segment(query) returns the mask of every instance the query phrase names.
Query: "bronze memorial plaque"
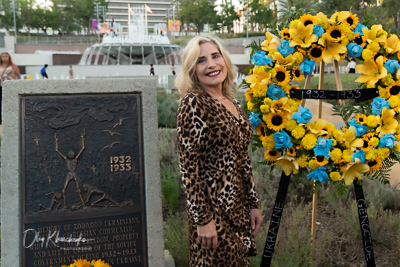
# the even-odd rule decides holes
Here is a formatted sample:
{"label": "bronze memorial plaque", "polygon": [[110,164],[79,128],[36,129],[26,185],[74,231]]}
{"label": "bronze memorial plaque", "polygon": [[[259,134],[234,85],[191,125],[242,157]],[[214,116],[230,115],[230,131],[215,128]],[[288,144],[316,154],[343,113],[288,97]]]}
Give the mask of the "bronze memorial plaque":
{"label": "bronze memorial plaque", "polygon": [[146,229],[142,137],[141,94],[110,94],[25,96],[21,97],[22,105],[22,179],[23,239],[21,243],[24,251],[23,260],[25,267],[70,265],[76,259],[96,260],[100,259],[115,267],[147,266]]}

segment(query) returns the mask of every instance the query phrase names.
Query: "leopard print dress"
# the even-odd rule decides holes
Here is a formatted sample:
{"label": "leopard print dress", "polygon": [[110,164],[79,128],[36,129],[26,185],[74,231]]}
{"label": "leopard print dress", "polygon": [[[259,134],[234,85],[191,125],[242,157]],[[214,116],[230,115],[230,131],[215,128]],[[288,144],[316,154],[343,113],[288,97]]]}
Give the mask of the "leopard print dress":
{"label": "leopard print dress", "polygon": [[[186,208],[189,219],[190,247],[190,266],[196,267],[229,266],[245,267],[250,265],[249,256],[256,255],[255,241],[250,231],[250,209],[258,208],[258,202],[255,190],[250,159],[248,153],[248,147],[252,134],[252,127],[238,101],[234,99],[234,104],[238,111],[239,119],[234,116],[222,103],[208,95],[189,93],[181,99],[177,113],[177,128],[180,170],[186,195]],[[207,249],[199,242],[197,234],[197,226],[207,225],[212,219],[215,223],[218,236],[218,247],[214,249]]]}

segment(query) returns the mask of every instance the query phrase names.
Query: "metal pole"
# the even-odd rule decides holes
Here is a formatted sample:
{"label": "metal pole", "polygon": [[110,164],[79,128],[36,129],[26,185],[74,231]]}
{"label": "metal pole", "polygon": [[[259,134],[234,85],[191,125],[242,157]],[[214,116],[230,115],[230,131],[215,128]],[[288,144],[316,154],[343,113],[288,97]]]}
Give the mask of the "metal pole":
{"label": "metal pole", "polygon": [[249,19],[248,21],[249,10],[250,9],[246,8],[246,20],[247,24],[246,29],[246,38],[248,38],[248,25]]}
{"label": "metal pole", "polygon": [[13,8],[13,13],[14,31],[15,41],[18,41],[16,40],[17,38],[17,33],[16,20],[15,5],[15,0],[12,0]]}

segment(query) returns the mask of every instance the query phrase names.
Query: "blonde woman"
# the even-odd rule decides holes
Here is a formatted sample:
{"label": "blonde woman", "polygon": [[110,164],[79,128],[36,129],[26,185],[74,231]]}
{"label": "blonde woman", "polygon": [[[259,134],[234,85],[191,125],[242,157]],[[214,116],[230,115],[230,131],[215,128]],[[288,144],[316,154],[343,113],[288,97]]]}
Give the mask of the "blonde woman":
{"label": "blonde woman", "polygon": [[1,111],[2,97],[2,90],[3,82],[7,80],[12,80],[21,79],[20,71],[19,70],[16,64],[13,63],[10,53],[4,52],[0,54],[0,75],[1,73],[0,80],[0,124],[2,124],[2,115]]}
{"label": "blonde woman", "polygon": [[196,36],[188,43],[183,54],[182,63],[182,70],[177,77],[175,84],[182,98],[177,113],[177,130],[180,168],[186,196],[186,208],[189,220],[190,244],[190,266],[241,266],[250,266],[249,256],[256,255],[254,235],[259,229],[262,221],[254,184],[250,159],[248,152],[248,147],[252,134],[252,127],[245,114],[240,104],[234,97],[235,86],[233,81],[236,75],[235,70],[227,54],[218,39],[213,36]]}

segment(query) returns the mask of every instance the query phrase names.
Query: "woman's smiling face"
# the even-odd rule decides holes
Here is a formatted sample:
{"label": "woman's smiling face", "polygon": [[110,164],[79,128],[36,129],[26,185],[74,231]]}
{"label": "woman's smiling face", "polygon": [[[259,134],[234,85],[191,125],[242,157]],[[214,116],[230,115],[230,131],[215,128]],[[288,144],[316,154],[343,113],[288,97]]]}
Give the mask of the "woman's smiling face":
{"label": "woman's smiling face", "polygon": [[215,44],[211,42],[207,42],[200,45],[200,53],[196,65],[196,74],[198,79],[200,83],[205,89],[209,90],[218,89],[222,89],[222,82],[227,78],[227,73],[226,64],[224,59]]}

